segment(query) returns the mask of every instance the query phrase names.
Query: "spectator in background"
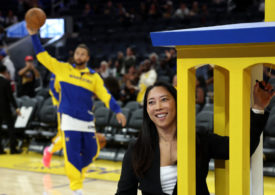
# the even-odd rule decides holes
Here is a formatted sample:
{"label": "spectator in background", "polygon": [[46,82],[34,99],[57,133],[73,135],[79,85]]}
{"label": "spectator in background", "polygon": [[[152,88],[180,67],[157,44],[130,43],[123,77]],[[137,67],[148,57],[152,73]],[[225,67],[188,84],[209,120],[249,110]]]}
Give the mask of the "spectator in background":
{"label": "spectator in background", "polygon": [[189,9],[188,8],[184,2],[182,2],[181,1],[180,6],[175,12],[173,16],[175,18],[184,19],[188,17],[190,13]]}
{"label": "spectator in background", "polygon": [[146,21],[148,16],[148,9],[145,2],[140,2],[139,10],[138,10],[137,14],[139,15],[136,17],[142,21]]}
{"label": "spectator in background", "polygon": [[113,64],[113,60],[110,58],[107,63],[108,63],[109,72],[109,76],[114,77],[116,78],[117,76],[117,69],[114,63]]}
{"label": "spectator in background", "polygon": [[265,11],[265,0],[261,0],[260,4],[259,2],[259,7],[258,8],[259,12],[260,12],[264,13]]}
{"label": "spectator in background", "polygon": [[109,71],[108,63],[104,60],[105,61],[101,61],[100,66],[99,73],[104,80],[106,78],[109,77],[110,74]]}
{"label": "spectator in background", "polygon": [[199,76],[198,78],[197,76],[196,85],[196,105],[197,103],[200,107],[199,111],[201,111],[203,108],[206,102],[206,100],[207,88],[205,80],[203,76]]}
{"label": "spectator in background", "polygon": [[9,75],[10,73],[10,79],[14,81],[15,79],[15,69],[14,65],[9,56],[4,49],[1,49],[0,52],[0,60],[5,67],[6,65]]}
{"label": "spectator in background", "polygon": [[86,3],[84,7],[84,9],[82,14],[83,18],[85,18],[89,17],[93,15],[93,11],[91,7],[90,3]]}
{"label": "spectator in background", "polygon": [[2,138],[1,132],[2,122],[6,122],[7,126],[8,126],[8,130],[10,142],[10,153],[13,154],[20,153],[20,151],[16,149],[16,137],[14,127],[14,120],[12,115],[12,111],[10,106],[12,103],[12,105],[16,110],[16,114],[20,116],[20,111],[18,107],[14,97],[12,93],[10,82],[7,78],[8,72],[6,66],[5,66],[0,63],[0,154],[5,154],[4,150],[1,144],[1,136]]}
{"label": "spectator in background", "polygon": [[8,10],[8,14],[5,20],[5,26],[9,26],[14,24],[18,22],[18,19],[16,15],[15,16],[12,10]]}
{"label": "spectator in background", "polygon": [[115,15],[115,8],[114,8],[112,0],[108,0],[106,3],[103,13],[105,14],[103,15],[111,16],[111,17]]}
{"label": "spectator in background", "polygon": [[173,2],[169,0],[168,0],[164,6],[163,18],[167,18],[168,19],[172,17],[173,13]]}
{"label": "spectator in background", "polygon": [[124,62],[123,67],[121,71],[122,75],[123,75],[128,72],[128,70],[131,66],[135,66],[136,61],[135,50],[134,52],[134,47],[128,47],[126,50],[126,56]]}
{"label": "spectator in background", "polygon": [[156,70],[158,77],[167,76],[169,76],[169,80],[172,80],[173,77],[176,73],[176,71],[170,67],[169,66],[168,62],[166,60],[162,59],[160,62],[160,64],[158,68],[156,68]]}
{"label": "spectator in background", "polygon": [[131,21],[131,17],[132,17],[126,10],[122,3],[120,2],[118,3],[117,4],[117,10],[116,12],[119,23],[125,26],[128,26],[129,25]]}
{"label": "spectator in background", "polygon": [[199,5],[198,1],[193,1],[191,10],[190,11],[190,16],[197,16],[199,13],[200,12]]}
{"label": "spectator in background", "polygon": [[152,2],[148,11],[148,17],[152,19],[158,19],[161,15],[160,10],[159,12],[159,8],[157,4],[153,2],[153,4]]}
{"label": "spectator in background", "polygon": [[213,73],[213,68],[210,64],[208,67],[207,74],[206,84],[207,88],[207,97],[208,97],[210,98],[206,100],[210,103],[213,103],[214,95],[213,90],[214,92],[213,85],[213,80],[214,82]]}
{"label": "spectator in background", "polygon": [[5,17],[3,15],[2,11],[0,11],[0,26],[5,26]]}
{"label": "spectator in background", "polygon": [[154,52],[150,54],[149,57],[150,62],[152,67],[156,69],[159,68],[160,63],[159,62],[159,56]]}
{"label": "spectator in background", "polygon": [[169,49],[171,50],[165,50],[165,57],[163,61],[163,62],[160,63],[160,67],[161,66],[166,69],[169,70],[170,73],[169,76],[176,74],[177,57],[176,50],[173,48]]}
{"label": "spectator in background", "polygon": [[212,66],[210,64],[208,67],[207,74],[207,78],[206,82],[208,90],[209,91],[213,92],[213,71],[214,71]]}
{"label": "spectator in background", "polygon": [[120,76],[122,75],[122,71],[124,63],[124,55],[122,51],[119,51],[117,54],[117,59],[116,57],[115,62],[114,64],[116,68],[116,71],[118,75],[116,76]]}
{"label": "spectator in background", "polygon": [[151,65],[149,60],[145,60],[141,66],[142,66],[141,70],[142,72],[140,76],[139,83],[138,82],[138,87],[139,91],[137,97],[137,102],[139,102],[142,106],[143,102],[144,96],[146,90],[148,86],[152,85],[156,82],[157,78],[157,74],[155,70]]}
{"label": "spectator in background", "polygon": [[131,66],[128,71],[128,73],[123,76],[123,80],[122,80],[124,85],[122,85],[121,95],[121,99],[124,104],[125,104],[129,101],[136,101],[138,87],[137,86],[139,78],[139,76],[136,69],[135,70],[135,66]]}
{"label": "spectator in background", "polygon": [[118,80],[114,77],[110,76],[104,79],[104,81],[105,85],[108,90],[116,100],[120,100],[121,99],[120,92],[120,88]]}
{"label": "spectator in background", "polygon": [[17,96],[20,97],[26,95],[30,97],[34,97],[35,95],[35,90],[38,78],[39,79],[40,79],[40,75],[38,71],[35,67],[33,62],[34,60],[32,56],[26,56],[25,59],[25,67],[19,70],[18,75],[20,76],[20,80],[18,85],[18,89]]}
{"label": "spectator in background", "polygon": [[205,24],[209,21],[206,20],[208,20],[209,12],[207,4],[203,4],[201,8],[201,15],[200,13],[201,17],[201,24]]}
{"label": "spectator in background", "polygon": [[17,14],[19,18],[19,19],[23,19],[26,12],[26,10],[28,10],[30,8],[25,0],[18,0],[17,9]]}

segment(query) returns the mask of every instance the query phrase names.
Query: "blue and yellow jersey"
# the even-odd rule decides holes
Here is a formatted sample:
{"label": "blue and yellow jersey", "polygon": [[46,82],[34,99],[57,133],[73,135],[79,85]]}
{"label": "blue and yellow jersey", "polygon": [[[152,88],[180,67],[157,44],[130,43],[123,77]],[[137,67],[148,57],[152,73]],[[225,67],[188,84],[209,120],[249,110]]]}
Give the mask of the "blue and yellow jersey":
{"label": "blue and yellow jersey", "polygon": [[92,121],[94,118],[92,111],[93,103],[92,97],[95,95],[103,102],[105,103],[106,107],[117,113],[121,112],[121,109],[112,96],[107,90],[104,85],[104,83],[98,73],[91,69],[87,67],[81,70],[75,68],[75,65],[72,65],[66,62],[61,62],[54,58],[49,55],[47,51],[43,48],[37,35],[32,35],[32,40],[37,59],[42,64],[54,74],[58,79],[60,87],[59,104],[58,112],[66,114],[74,118],[85,121]]}
{"label": "blue and yellow jersey", "polygon": [[53,105],[57,107],[59,106],[59,98],[60,86],[58,81],[55,75],[53,74],[51,74],[50,81],[50,85],[49,83],[50,88],[49,92],[52,98]]}

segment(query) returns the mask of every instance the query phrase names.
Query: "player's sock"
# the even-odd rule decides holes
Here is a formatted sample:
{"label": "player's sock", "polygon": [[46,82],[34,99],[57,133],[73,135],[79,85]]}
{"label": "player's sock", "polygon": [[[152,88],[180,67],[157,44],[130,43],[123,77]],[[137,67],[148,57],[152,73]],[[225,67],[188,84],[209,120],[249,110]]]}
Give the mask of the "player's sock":
{"label": "player's sock", "polygon": [[49,152],[49,147],[47,147],[44,149],[43,156],[43,160],[42,161],[44,166],[48,168],[50,167],[50,165],[52,154],[53,153]]}
{"label": "player's sock", "polygon": [[54,147],[54,144],[52,144],[48,147],[48,150],[51,154]]}

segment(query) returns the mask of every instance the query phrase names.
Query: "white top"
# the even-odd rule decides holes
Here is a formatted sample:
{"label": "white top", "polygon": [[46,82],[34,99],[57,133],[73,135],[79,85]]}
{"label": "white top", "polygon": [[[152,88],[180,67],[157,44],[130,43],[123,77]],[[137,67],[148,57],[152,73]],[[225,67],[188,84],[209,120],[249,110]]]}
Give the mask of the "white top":
{"label": "white top", "polygon": [[155,70],[156,69],[150,69],[150,70],[141,74],[139,81],[139,88],[141,84],[143,84],[147,87],[154,84],[156,82],[157,78],[157,74]]}
{"label": "white top", "polygon": [[162,189],[163,192],[170,195],[172,194],[177,181],[177,166],[175,165],[171,166],[166,166],[160,167],[160,177]]}
{"label": "white top", "polygon": [[95,132],[95,125],[94,121],[85,121],[74,118],[66,114],[62,114],[61,117],[61,130],[64,131],[73,131],[90,132]]}

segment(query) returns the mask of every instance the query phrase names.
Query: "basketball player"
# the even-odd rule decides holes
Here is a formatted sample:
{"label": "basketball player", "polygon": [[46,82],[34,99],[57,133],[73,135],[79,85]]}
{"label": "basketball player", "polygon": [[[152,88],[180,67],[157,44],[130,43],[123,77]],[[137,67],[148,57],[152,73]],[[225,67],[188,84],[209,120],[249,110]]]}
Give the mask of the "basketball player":
{"label": "basketball player", "polygon": [[98,73],[86,66],[90,56],[89,48],[83,44],[78,45],[74,52],[74,58],[75,64],[71,65],[66,62],[60,62],[56,59],[50,56],[47,51],[43,48],[37,34],[37,30],[33,30],[27,27],[28,31],[31,36],[36,56],[39,62],[57,76],[60,84],[60,102],[58,110],[61,116],[61,126],[64,152],[65,162],[65,171],[70,181],[70,187],[76,195],[81,195],[83,183],[88,166],[97,156],[99,151],[99,148],[95,133],[94,115],[91,111],[93,105],[92,96],[95,95],[104,102],[107,108],[109,108],[116,113],[116,117],[118,121],[122,126],[126,125],[126,117],[121,113],[121,109],[114,99],[104,86],[104,83]]}

